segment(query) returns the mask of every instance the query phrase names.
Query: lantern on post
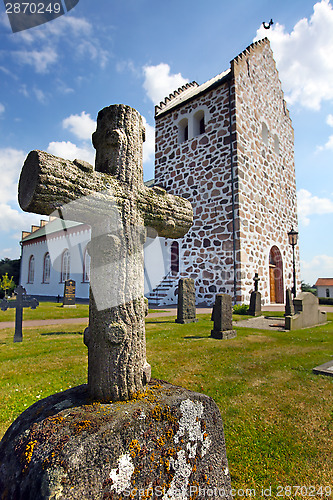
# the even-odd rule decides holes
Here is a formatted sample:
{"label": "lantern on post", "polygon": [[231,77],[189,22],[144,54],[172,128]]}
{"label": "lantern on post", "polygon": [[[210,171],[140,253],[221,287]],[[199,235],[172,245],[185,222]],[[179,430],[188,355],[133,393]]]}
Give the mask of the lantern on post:
{"label": "lantern on post", "polygon": [[293,285],[292,292],[295,299],[296,296],[296,279],[295,260],[295,247],[297,243],[298,239],[298,232],[293,229],[293,226],[290,232],[288,232],[288,239],[289,243],[292,247],[293,251]]}

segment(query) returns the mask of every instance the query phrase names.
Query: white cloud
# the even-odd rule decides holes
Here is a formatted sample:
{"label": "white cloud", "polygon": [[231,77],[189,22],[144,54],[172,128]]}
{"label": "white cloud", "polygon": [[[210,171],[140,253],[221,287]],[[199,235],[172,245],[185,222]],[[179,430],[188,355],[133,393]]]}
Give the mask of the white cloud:
{"label": "white cloud", "polygon": [[4,114],[5,108],[5,107],[1,102],[0,105],[0,116],[3,112]]}
{"label": "white cloud", "polygon": [[[17,188],[19,175],[25,159],[26,155],[22,150],[18,150],[11,148],[2,148],[0,151],[0,174],[1,178],[0,189],[0,199],[3,204],[17,200]],[[4,218],[1,212],[0,210],[1,218]]]}
{"label": "white cloud", "polygon": [[80,115],[72,115],[64,119],[62,123],[64,129],[68,129],[72,133],[78,138],[82,140],[91,140],[92,133],[96,130],[96,122],[83,110]]}
{"label": "white cloud", "polygon": [[144,124],[146,133],[145,141],[143,145],[143,163],[146,163],[150,161],[154,158],[155,150],[155,128],[147,123],[146,119],[142,116]]}
{"label": "white cloud", "polygon": [[47,151],[52,154],[59,157],[70,160],[79,159],[86,161],[93,165],[95,161],[95,150],[91,147],[86,146],[80,147],[74,144],[69,141],[63,141],[61,142],[51,142],[48,146]]}
{"label": "white cloud", "polygon": [[327,117],[326,122],[329,126],[333,127],[333,115],[331,114],[330,113]]}
{"label": "white cloud", "polygon": [[320,198],[311,194],[308,190],[304,189],[300,189],[297,194],[298,214],[299,220],[304,226],[308,226],[310,222],[309,216],[314,215],[321,215],[333,213],[333,201],[327,198]]}
{"label": "white cloud", "polygon": [[55,49],[50,47],[45,48],[45,49],[40,51],[36,50],[29,50],[13,51],[12,54],[14,56],[15,60],[22,64],[30,65],[34,68],[36,72],[41,74],[45,73],[49,70],[49,66],[55,63],[58,59],[58,55]]}
{"label": "white cloud", "polygon": [[20,211],[17,202],[18,183],[20,172],[26,156],[25,152],[11,148],[2,148],[0,151],[0,174],[1,178],[0,189],[0,231],[10,233],[14,231],[19,233],[23,228],[28,228],[39,220],[37,215],[30,214],[26,214]]}
{"label": "white cloud", "polygon": [[149,98],[156,104],[163,100],[169,94],[189,81],[180,74],[171,74],[169,64],[161,63],[154,66],[146,66],[143,68],[145,79],[143,85]]}
{"label": "white cloud", "polygon": [[318,255],[313,257],[310,261],[301,260],[301,279],[307,283],[314,284],[319,277],[329,278],[333,276],[333,257],[326,255]]}
{"label": "white cloud", "polygon": [[297,22],[292,31],[288,33],[283,25],[277,23],[269,31],[261,27],[257,32],[256,40],[267,36],[270,40],[283,86],[288,102],[292,104],[298,103],[307,108],[319,110],[323,101],[333,101],[333,60],[331,56],[333,52],[333,9],[329,0],[323,0],[314,4],[314,11],[310,19],[304,18]]}

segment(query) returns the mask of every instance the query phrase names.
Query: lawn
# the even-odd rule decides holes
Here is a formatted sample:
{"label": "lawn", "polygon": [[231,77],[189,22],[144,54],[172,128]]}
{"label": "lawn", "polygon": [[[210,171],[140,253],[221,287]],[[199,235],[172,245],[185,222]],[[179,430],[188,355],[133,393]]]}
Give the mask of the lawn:
{"label": "lawn", "polygon": [[[253,488],[259,497],[262,488],[272,487],[273,492],[280,486],[303,486],[308,488],[308,495],[300,494],[298,498],[328,498],[325,494],[328,490],[323,489],[323,495],[312,494],[311,486],[333,487],[333,397],[333,378],[314,375],[311,368],[333,359],[333,322],[323,326],[290,332],[245,329],[237,327],[237,338],[229,340],[215,340],[210,338],[211,323],[209,315],[199,315],[199,322],[185,325],[176,324],[171,317],[147,319],[147,357],[152,366],[153,376],[209,395],[214,398],[220,409],[224,423],[228,457],[233,489]],[[0,431],[1,435],[18,414],[38,399],[86,381],[87,367],[87,351],[82,339],[83,325],[57,326],[23,329],[24,342],[20,344],[12,344],[13,330],[0,330]],[[294,496],[287,492],[279,497]],[[333,313],[329,313],[329,320],[333,321]],[[280,498],[273,493],[270,498]]]}

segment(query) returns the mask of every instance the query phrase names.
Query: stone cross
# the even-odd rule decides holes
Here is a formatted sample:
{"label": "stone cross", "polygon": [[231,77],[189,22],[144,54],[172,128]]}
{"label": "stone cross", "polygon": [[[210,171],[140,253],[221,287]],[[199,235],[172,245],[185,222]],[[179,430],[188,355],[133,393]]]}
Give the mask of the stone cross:
{"label": "stone cross", "polygon": [[258,292],[258,283],[260,280],[259,275],[258,277],[258,273],[255,273],[255,275],[253,279],[254,283],[254,291],[257,292]]}
{"label": "stone cross", "polygon": [[14,342],[22,342],[23,338],[22,331],[23,307],[29,307],[32,309],[36,309],[39,304],[36,298],[26,295],[25,289],[20,285],[13,291],[17,294],[16,296],[16,300],[11,302],[6,299],[3,299],[0,304],[1,310],[5,311],[9,308],[16,308],[15,317],[15,325]]}
{"label": "stone cross", "polygon": [[[143,272],[143,246],[146,236],[146,227],[154,229],[160,237],[181,238],[193,224],[193,210],[188,200],[167,194],[165,190],[159,187],[148,188],[143,184],[142,148],[145,132],[141,116],[136,110],[124,105],[114,105],[103,109],[98,114],[96,131],[93,135],[93,144],[96,150],[95,170],[86,162],[75,160],[71,162],[40,151],[33,151],[29,153],[22,170],[19,183],[19,202],[22,210],[49,215],[57,209],[65,213],[67,219],[90,223],[92,237],[88,250],[91,258],[90,281],[89,326],[85,333],[85,342],[88,347],[88,391],[93,399],[108,401],[127,400],[136,392],[141,391],[150,378],[150,367],[146,361],[144,279]],[[75,210],[69,209],[74,202]]]}

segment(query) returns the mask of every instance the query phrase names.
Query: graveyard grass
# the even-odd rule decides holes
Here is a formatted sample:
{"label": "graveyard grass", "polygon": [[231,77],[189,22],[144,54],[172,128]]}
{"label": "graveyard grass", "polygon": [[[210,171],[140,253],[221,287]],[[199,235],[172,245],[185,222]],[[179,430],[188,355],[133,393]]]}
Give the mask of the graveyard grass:
{"label": "graveyard grass", "polygon": [[[152,366],[153,376],[212,396],[220,408],[224,424],[228,458],[233,488],[254,488],[259,496],[262,488],[292,485],[315,486],[333,486],[333,409],[332,400],[333,378],[312,374],[312,368],[333,359],[333,311],[327,315],[330,322],[326,325],[296,331],[284,332],[238,328],[236,322],[237,338],[230,340],[215,340],[210,338],[211,323],[209,315],[200,315],[198,323],[176,324],[173,317],[150,318],[146,320],[147,356]],[[86,382],[87,370],[87,351],[82,338],[83,324],[23,329],[23,343],[13,344],[13,329],[0,330],[0,432],[1,436],[17,415],[34,402],[51,394]],[[323,494],[310,498],[328,498]]]}

